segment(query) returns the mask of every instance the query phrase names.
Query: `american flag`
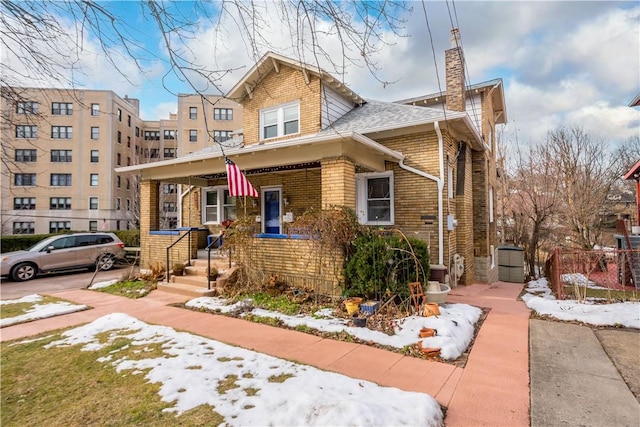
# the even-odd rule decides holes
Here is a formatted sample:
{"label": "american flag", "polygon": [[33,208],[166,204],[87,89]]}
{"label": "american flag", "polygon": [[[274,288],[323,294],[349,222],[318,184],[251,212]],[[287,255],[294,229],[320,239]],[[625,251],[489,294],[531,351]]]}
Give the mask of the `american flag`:
{"label": "american flag", "polygon": [[255,187],[253,187],[246,177],[235,163],[228,158],[225,157],[226,168],[228,185],[230,196],[234,197],[237,196],[242,196],[259,197],[258,193]]}

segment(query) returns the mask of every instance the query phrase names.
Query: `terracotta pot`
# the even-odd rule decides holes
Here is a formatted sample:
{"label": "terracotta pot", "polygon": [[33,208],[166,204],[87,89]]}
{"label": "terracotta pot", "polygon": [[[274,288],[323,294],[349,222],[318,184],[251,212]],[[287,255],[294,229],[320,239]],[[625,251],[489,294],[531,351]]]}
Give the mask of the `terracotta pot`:
{"label": "terracotta pot", "polygon": [[424,338],[436,336],[437,332],[435,329],[429,328],[422,328],[419,333],[420,338]]}
{"label": "terracotta pot", "polygon": [[423,347],[422,345],[422,341],[418,341],[417,346],[420,351],[424,354],[429,357],[434,357],[439,356],[441,348]]}
{"label": "terracotta pot", "polygon": [[440,314],[440,312],[438,304],[432,303],[428,303],[424,304],[424,315],[427,317],[432,316],[436,316]]}

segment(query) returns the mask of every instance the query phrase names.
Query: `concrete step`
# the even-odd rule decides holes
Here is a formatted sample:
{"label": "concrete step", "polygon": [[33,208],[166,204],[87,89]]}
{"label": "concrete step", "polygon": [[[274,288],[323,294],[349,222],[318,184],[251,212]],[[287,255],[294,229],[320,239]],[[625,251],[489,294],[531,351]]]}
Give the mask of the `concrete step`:
{"label": "concrete step", "polygon": [[157,286],[157,290],[165,292],[187,296],[196,298],[198,297],[211,296],[215,296],[217,293],[216,289],[212,286],[212,289],[207,289],[206,283],[204,287],[181,283],[176,283],[158,282]]}

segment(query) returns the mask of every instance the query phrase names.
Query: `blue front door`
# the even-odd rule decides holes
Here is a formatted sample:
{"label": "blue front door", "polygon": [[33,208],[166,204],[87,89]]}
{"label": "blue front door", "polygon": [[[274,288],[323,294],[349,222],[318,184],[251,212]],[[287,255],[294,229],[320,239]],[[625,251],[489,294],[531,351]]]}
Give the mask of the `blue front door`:
{"label": "blue front door", "polygon": [[281,192],[279,188],[272,190],[268,190],[264,191],[263,199],[264,201],[264,215],[265,227],[264,232],[268,234],[280,234],[280,196]]}

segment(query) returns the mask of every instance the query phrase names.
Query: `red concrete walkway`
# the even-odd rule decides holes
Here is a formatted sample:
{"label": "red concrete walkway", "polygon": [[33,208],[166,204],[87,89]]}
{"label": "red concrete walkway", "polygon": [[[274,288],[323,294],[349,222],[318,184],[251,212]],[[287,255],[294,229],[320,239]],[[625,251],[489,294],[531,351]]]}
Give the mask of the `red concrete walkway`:
{"label": "red concrete walkway", "polygon": [[446,426],[529,426],[528,328],[529,311],[522,302],[515,301],[523,285],[500,283],[492,285],[475,285],[457,288],[451,292],[448,301],[468,303],[492,308],[477,337],[465,368],[459,368],[449,364],[423,360],[363,345],[325,339],[300,332],[253,323],[238,319],[171,307],[166,304],[183,301],[184,297],[156,291],[144,298],[136,300],[83,290],[65,291],[53,295],[94,308],[89,310],[0,329],[1,340],[5,341],[89,322],[108,313],[123,312],[149,323],[165,325],[245,348],[388,386],[431,394],[447,409]]}

